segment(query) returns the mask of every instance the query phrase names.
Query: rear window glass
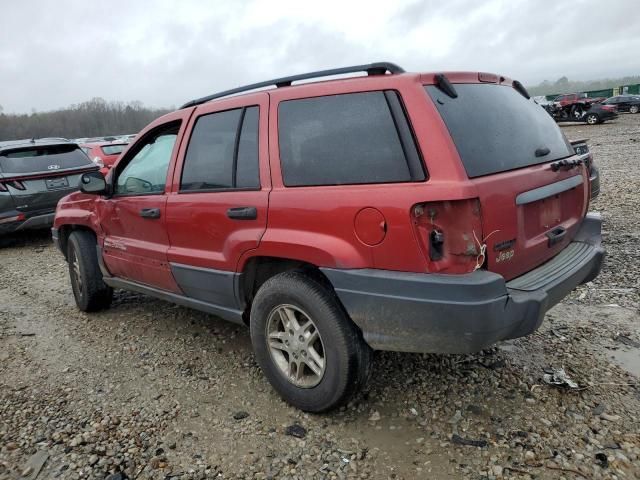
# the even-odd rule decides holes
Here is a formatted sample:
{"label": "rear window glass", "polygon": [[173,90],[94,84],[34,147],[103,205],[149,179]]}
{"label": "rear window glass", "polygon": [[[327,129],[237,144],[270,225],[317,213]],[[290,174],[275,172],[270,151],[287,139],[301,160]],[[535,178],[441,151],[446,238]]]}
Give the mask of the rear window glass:
{"label": "rear window glass", "polygon": [[424,179],[424,171],[412,175],[390,107],[384,92],[366,92],[284,101],[279,106],[279,144],[284,184],[290,186],[330,185],[405,182]]}
{"label": "rear window glass", "polygon": [[198,119],[194,127],[185,158],[180,190],[199,190],[233,188],[233,177],[234,155],[236,144],[236,137],[241,116],[242,109],[232,110],[204,115]]}
{"label": "rear window glass", "polygon": [[204,115],[197,119],[189,143],[184,163],[181,185],[181,191],[198,190],[243,189],[259,189],[258,130],[258,106],[242,108]]}
{"label": "rear window glass", "polygon": [[125,149],[126,145],[107,145],[101,147],[102,150],[105,155],[117,155],[121,153]]}
{"label": "rear window glass", "polygon": [[258,106],[246,109],[241,130],[238,146],[237,157],[236,186],[242,188],[257,188],[260,186],[259,177],[259,161],[258,138]]}
{"label": "rear window glass", "polygon": [[93,165],[87,156],[76,144],[71,145],[60,145],[31,147],[18,149],[2,152],[0,155],[0,170],[5,173],[26,173],[59,170]]}
{"label": "rear window glass", "polygon": [[[455,84],[458,98],[451,98],[435,86],[426,86],[425,89],[433,100],[451,135],[469,177],[476,177],[525,167],[556,160],[573,155],[573,149],[558,126],[545,109],[532,100],[528,100],[511,87],[492,84]],[[541,155],[547,148],[549,153]]]}

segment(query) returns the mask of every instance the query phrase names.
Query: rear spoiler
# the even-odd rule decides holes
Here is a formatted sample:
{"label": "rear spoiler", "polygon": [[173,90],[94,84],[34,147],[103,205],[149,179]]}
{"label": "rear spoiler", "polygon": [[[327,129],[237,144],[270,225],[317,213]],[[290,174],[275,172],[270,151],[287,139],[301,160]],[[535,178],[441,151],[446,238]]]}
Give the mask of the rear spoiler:
{"label": "rear spoiler", "polygon": [[24,143],[5,145],[4,147],[0,147],[0,155],[17,151],[28,150],[34,149],[39,147],[44,148],[50,147],[67,146],[74,146],[79,149],[79,145],[75,142],[63,141],[57,142],[53,142],[39,143]]}

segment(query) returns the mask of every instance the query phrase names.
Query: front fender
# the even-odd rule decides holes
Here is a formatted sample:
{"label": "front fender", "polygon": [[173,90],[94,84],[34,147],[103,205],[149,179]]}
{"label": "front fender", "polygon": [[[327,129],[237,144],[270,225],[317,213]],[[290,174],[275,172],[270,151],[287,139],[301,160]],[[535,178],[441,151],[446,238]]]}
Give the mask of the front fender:
{"label": "front fender", "polygon": [[61,199],[57,205],[53,228],[61,230],[67,227],[83,227],[92,230],[98,238],[102,237],[103,233],[96,207],[96,197],[78,192],[75,192]]}

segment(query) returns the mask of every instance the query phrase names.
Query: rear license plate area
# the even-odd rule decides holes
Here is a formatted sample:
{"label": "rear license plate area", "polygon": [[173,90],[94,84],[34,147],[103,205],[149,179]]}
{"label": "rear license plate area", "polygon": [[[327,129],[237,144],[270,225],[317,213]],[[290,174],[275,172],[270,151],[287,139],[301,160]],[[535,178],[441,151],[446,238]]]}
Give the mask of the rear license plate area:
{"label": "rear license plate area", "polygon": [[50,190],[54,190],[63,188],[67,188],[69,186],[68,179],[65,177],[56,177],[58,178],[53,178],[45,179],[46,187]]}
{"label": "rear license plate area", "polygon": [[525,233],[527,238],[532,238],[540,234],[545,232],[561,223],[563,219],[563,207],[560,195],[555,195],[524,206]]}

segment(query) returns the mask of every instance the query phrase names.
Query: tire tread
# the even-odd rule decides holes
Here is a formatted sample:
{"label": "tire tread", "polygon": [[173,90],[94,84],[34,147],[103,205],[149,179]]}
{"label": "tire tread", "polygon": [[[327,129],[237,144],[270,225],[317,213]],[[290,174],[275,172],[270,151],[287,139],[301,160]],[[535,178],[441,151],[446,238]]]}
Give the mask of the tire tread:
{"label": "tire tread", "polygon": [[[268,379],[284,399],[302,410],[318,413],[335,408],[345,403],[357,393],[367,382],[371,373],[372,351],[364,341],[360,331],[348,317],[334,292],[312,277],[301,271],[295,270],[278,274],[270,278],[262,285],[253,302],[260,309],[263,302],[268,302],[271,295],[287,294],[287,292],[295,291],[304,298],[315,304],[316,308],[325,313],[333,328],[337,331],[336,340],[345,343],[341,346],[347,354],[345,363],[340,363],[341,369],[337,374],[341,380],[339,388],[327,398],[321,398],[317,395],[310,399],[298,398],[302,396],[289,393],[300,389],[292,385],[283,392],[278,387],[282,382],[274,381],[274,375],[269,368],[263,368]],[[251,319],[252,338],[257,356],[269,357],[269,353],[266,345],[258,345],[254,338],[256,325],[263,327],[264,323],[256,317],[257,313],[256,307],[251,309]]]}
{"label": "tire tread", "polygon": [[[111,303],[113,294],[113,289],[104,283],[102,273],[99,267],[96,249],[96,242],[95,238],[91,233],[84,231],[73,231],[69,237],[68,245],[69,253],[68,258],[71,259],[71,248],[75,249],[80,263],[80,267],[86,291],[83,299],[78,299],[74,292],[77,306],[83,311],[88,312],[98,311],[109,307]],[[73,267],[69,264],[70,272]]]}

